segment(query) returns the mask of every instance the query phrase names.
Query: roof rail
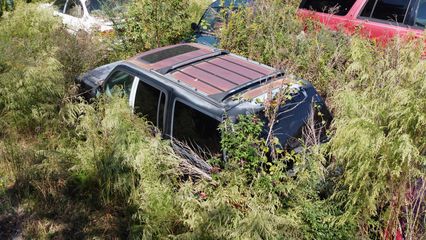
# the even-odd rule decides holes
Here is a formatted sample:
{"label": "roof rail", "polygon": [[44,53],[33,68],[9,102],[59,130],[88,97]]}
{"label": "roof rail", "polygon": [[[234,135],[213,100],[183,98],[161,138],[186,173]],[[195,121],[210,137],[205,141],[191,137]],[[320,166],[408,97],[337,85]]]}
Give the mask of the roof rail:
{"label": "roof rail", "polygon": [[184,61],[174,65],[162,68],[157,71],[158,72],[165,75],[166,74],[177,69],[206,59],[218,56],[223,55],[229,54],[229,51],[216,49],[211,53],[207,54]]}

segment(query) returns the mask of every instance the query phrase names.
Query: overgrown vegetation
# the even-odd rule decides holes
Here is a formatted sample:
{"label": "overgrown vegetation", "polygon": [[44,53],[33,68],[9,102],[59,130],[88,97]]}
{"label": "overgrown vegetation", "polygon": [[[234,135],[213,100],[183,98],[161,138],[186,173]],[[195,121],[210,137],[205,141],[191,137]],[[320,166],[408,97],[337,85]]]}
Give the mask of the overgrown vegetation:
{"label": "overgrown vegetation", "polygon": [[116,35],[112,38],[113,43],[114,53],[118,58],[129,57],[139,52],[155,48],[178,43],[190,37],[192,32],[190,27],[191,22],[198,21],[205,7],[210,3],[205,0],[195,1],[197,0],[160,0],[156,1],[148,0],[132,1],[128,7],[128,11],[118,16],[125,21],[116,24]]}
{"label": "overgrown vegetation", "polygon": [[295,16],[297,3],[274,0],[258,0],[253,9],[243,9],[232,15],[219,34],[224,48],[268,64],[287,69],[288,73],[310,80],[326,97],[335,117],[330,134],[332,140],[327,144],[307,147],[300,153],[273,154],[272,160],[267,157],[273,148],[273,135],[266,140],[260,137],[262,123],[255,117],[241,117],[238,123],[224,122],[221,127],[223,135],[222,146],[227,152],[227,162],[213,160],[212,180],[191,181],[178,167],[180,159],[167,142],[151,134],[150,126],[132,114],[121,96],[102,97],[89,104],[80,99],[72,80],[81,72],[121,56],[129,56],[139,51],[182,41],[190,34],[191,11],[203,9],[195,1],[154,1],[142,0],[133,3],[129,16],[138,17],[138,21],[127,19],[119,36],[122,42],[112,49],[94,36],[69,36],[50,14],[31,5],[20,7],[0,21],[0,238],[9,238],[20,228],[24,237],[30,239],[65,238],[123,238],[140,239],[167,238],[190,239],[390,239],[399,228],[407,239],[425,238],[426,141],[426,63],[421,60],[423,42],[402,43],[397,39],[385,48],[355,36],[350,38],[323,29],[313,22],[305,27]]}

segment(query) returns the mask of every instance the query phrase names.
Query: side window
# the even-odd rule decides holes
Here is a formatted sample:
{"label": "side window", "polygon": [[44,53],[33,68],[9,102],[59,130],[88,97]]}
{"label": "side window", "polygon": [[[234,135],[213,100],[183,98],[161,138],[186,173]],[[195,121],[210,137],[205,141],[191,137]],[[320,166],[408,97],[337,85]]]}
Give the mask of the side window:
{"label": "side window", "polygon": [[407,11],[410,1],[411,0],[369,0],[362,11],[361,16],[366,17],[389,21],[400,23],[404,22]]}
{"label": "side window", "polygon": [[189,146],[194,149],[199,149],[206,150],[213,154],[220,153],[220,133],[218,129],[220,122],[188,106],[178,101],[176,101],[174,109],[173,126],[173,131],[172,133],[174,138],[185,143]]}
{"label": "side window", "polygon": [[416,11],[415,26],[422,27],[424,28],[426,25],[426,0],[420,0],[419,3],[418,7]]}
{"label": "side window", "polygon": [[135,78],[134,76],[126,72],[121,71],[117,71],[109,78],[108,78],[106,83],[105,86],[105,92],[110,95],[114,88],[115,87],[119,89],[123,90],[126,95],[129,96],[131,91],[133,82]]}
{"label": "side window", "polygon": [[342,16],[346,15],[350,10],[354,4],[356,0],[306,0],[301,4],[300,8],[311,10],[318,12],[321,12],[333,14],[337,15]]}
{"label": "side window", "polygon": [[56,0],[53,4],[58,10],[59,12],[64,13],[65,5],[67,1],[65,0]]}
{"label": "side window", "polygon": [[164,110],[165,106],[166,97],[165,93],[147,84],[140,80],[137,89],[135,97],[134,105],[135,113],[140,115],[148,121],[152,123],[156,126],[161,130],[163,129]]}

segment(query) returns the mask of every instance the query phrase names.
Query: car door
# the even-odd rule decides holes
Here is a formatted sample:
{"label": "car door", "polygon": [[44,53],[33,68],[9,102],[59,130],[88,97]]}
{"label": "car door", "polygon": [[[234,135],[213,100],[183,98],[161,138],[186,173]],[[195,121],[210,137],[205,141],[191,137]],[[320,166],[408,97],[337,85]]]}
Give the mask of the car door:
{"label": "car door", "polygon": [[303,0],[300,5],[300,8],[298,13],[302,18],[309,19],[313,19],[318,21],[322,23],[328,27],[333,30],[338,30],[342,29],[349,32],[350,34],[354,31],[350,27],[350,21],[354,11],[354,7],[358,4],[356,0]]}
{"label": "car door", "polygon": [[364,5],[360,10],[356,19],[354,20],[356,24],[361,26],[360,30],[361,34],[369,38],[375,39],[381,42],[386,42],[397,36],[402,37],[406,37],[411,34],[420,37],[424,31],[414,28],[410,22],[412,21],[412,17],[415,13],[416,9],[415,5],[416,1],[412,0],[367,0]]}
{"label": "car door", "polygon": [[145,75],[138,75],[133,84],[132,89],[130,95],[129,104],[132,106],[134,113],[143,118],[159,129],[163,134],[167,127],[165,126],[167,114],[166,116],[167,105],[169,97],[169,91],[165,88],[156,83],[156,81],[149,77]]}
{"label": "car door", "polygon": [[179,148],[181,142],[182,143],[198,153],[206,153],[213,156],[221,154],[221,148],[220,141],[221,137],[219,127],[221,121],[208,114],[207,112],[197,107],[193,104],[180,98],[176,98],[173,103],[172,112],[171,136],[174,142]]}

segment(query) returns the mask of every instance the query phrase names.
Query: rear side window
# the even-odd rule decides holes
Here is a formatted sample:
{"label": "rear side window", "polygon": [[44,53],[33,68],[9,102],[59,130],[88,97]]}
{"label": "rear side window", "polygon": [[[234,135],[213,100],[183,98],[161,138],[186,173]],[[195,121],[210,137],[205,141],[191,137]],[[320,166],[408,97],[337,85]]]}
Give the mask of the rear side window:
{"label": "rear side window", "polygon": [[404,22],[407,11],[410,1],[411,0],[369,0],[362,11],[361,16],[365,17],[378,19],[383,20],[400,23]]}
{"label": "rear side window", "polygon": [[165,93],[154,87],[150,85],[145,83],[141,80],[139,81],[135,97],[134,105],[134,109],[135,113],[140,115],[148,121],[152,123],[156,126],[161,130],[163,130],[163,120],[166,97]]}
{"label": "rear side window", "polygon": [[131,91],[132,85],[135,78],[134,76],[126,72],[120,71],[116,71],[111,77],[107,79],[107,81],[105,85],[105,92],[110,95],[115,86],[118,90],[119,89],[123,90],[126,95],[129,96]]}
{"label": "rear side window", "polygon": [[306,9],[318,12],[330,13],[331,14],[342,16],[346,15],[350,10],[354,4],[356,0],[304,0],[301,5],[300,8]]}
{"label": "rear side window", "polygon": [[416,13],[415,24],[415,26],[422,27],[424,28],[426,25],[426,0],[421,0],[419,3]]}
{"label": "rear side window", "polygon": [[194,149],[200,149],[215,154],[220,153],[220,134],[218,129],[220,122],[176,100],[174,111],[173,126],[173,131],[172,133],[174,138],[186,144]]}

